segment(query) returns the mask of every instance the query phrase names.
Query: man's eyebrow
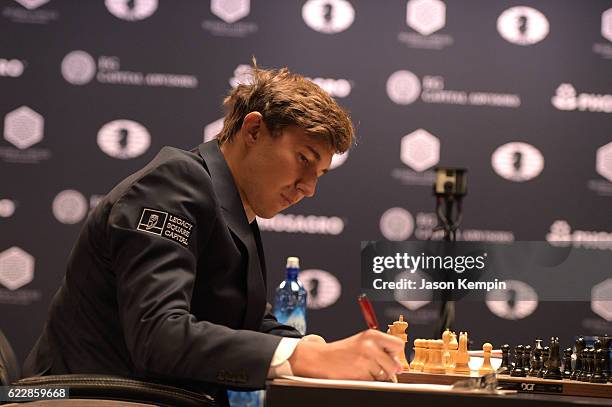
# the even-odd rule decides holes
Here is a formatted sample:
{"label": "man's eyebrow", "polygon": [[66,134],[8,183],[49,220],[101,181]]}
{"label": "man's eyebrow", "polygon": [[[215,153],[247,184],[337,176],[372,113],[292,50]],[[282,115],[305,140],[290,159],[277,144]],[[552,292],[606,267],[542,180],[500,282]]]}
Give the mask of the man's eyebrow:
{"label": "man's eyebrow", "polygon": [[[321,160],[321,156],[320,155],[312,146],[308,145],[305,146],[314,154],[316,160],[319,161]],[[328,173],[329,169],[325,169],[323,170],[322,171],[322,175]]]}
{"label": "man's eyebrow", "polygon": [[306,145],[307,148],[314,154],[317,161],[319,161],[321,160],[321,156],[320,155],[314,148],[309,145]]}

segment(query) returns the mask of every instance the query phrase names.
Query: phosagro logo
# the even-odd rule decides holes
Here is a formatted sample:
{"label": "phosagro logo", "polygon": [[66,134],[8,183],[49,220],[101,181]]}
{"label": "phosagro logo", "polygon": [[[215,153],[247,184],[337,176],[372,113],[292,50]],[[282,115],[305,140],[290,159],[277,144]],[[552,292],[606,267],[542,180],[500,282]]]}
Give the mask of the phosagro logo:
{"label": "phosagro logo", "polygon": [[556,90],[556,94],[551,99],[552,105],[559,110],[571,111],[575,110],[584,111],[599,112],[612,113],[612,95],[608,94],[596,94],[582,93],[578,95],[573,85],[569,83],[562,83]]}
{"label": "phosagro logo", "polygon": [[353,23],[355,16],[355,12],[351,3],[346,0],[308,0],[304,5],[302,9],[302,17],[306,24],[313,30],[327,34],[335,34],[343,31],[349,28]]}
{"label": "phosagro logo", "polygon": [[414,220],[409,211],[399,207],[393,207],[384,212],[380,219],[379,225],[382,235],[387,239],[393,241],[403,241],[409,238],[413,232],[414,228]]}
{"label": "phosagro logo", "polygon": [[406,21],[409,26],[418,32],[423,35],[429,35],[445,26],[446,18],[446,6],[441,0],[410,0],[407,4],[407,12]]}
{"label": "phosagro logo", "polygon": [[492,313],[501,318],[511,320],[516,320],[525,318],[532,314],[538,307],[538,296],[536,292],[531,286],[524,282],[516,280],[506,280],[506,290],[492,290],[487,293],[486,305]]}
{"label": "phosagro logo", "polygon": [[224,21],[229,24],[233,23],[247,16],[250,11],[250,0],[211,0],[211,12]]}
{"label": "phosagro logo", "polygon": [[610,41],[612,41],[612,8],[611,8],[609,9],[608,9],[602,13],[601,22],[601,33],[603,37]]}
{"label": "phosagro logo", "polygon": [[543,40],[549,34],[549,24],[547,19],[544,14],[534,8],[523,6],[517,6],[506,10],[500,15],[497,21],[497,29],[500,35],[506,40],[512,43],[525,46],[534,44]]}
{"label": "phosagro logo", "polygon": [[129,159],[137,157],[145,153],[150,146],[151,142],[150,134],[144,126],[135,121],[122,119],[123,120],[115,120],[104,125],[99,131],[97,137],[97,144],[103,152],[112,157],[120,159]]}
{"label": "phosagro logo", "polygon": [[612,250],[612,233],[603,231],[592,231],[576,230],[572,231],[570,224],[564,220],[555,220],[550,228],[550,232],[546,235],[546,239],[551,245],[563,247],[571,246],[576,247],[581,247],[589,249]]}
{"label": "phosagro logo", "polygon": [[341,294],[341,285],[337,278],[332,274],[326,271],[317,269],[300,270],[299,279],[308,291],[307,302],[307,307],[310,309],[319,309],[326,308],[336,303]]}
{"label": "phosagro logo", "polygon": [[439,139],[423,129],[419,129],[401,138],[401,142],[400,157],[403,163],[411,167],[416,171],[421,172],[439,163],[440,145]]}
{"label": "phosagro logo", "polygon": [[62,75],[66,81],[74,85],[83,85],[89,83],[94,77],[96,73],[96,63],[93,57],[84,51],[78,50],[71,52],[64,57],[61,64],[61,71]]}
{"label": "phosagro logo", "polygon": [[9,142],[19,149],[25,149],[39,142],[43,139],[44,123],[43,117],[38,113],[26,106],[22,106],[10,112],[5,116],[4,127],[4,138]]}
{"label": "phosagro logo", "polygon": [[25,68],[24,64],[21,60],[13,59],[8,60],[6,59],[0,58],[0,77],[18,77],[22,75]]}
{"label": "phosagro logo", "polygon": [[9,290],[13,291],[33,281],[35,260],[33,256],[18,247],[14,246],[0,253],[0,283]]}
{"label": "phosagro logo", "polygon": [[129,21],[136,21],[145,19],[151,16],[158,8],[158,0],[105,0],[105,5],[109,12],[118,18]]}
{"label": "phosagro logo", "polygon": [[262,231],[297,233],[329,235],[338,235],[342,233],[345,227],[345,223],[340,217],[334,217],[307,215],[278,214],[270,219],[257,218],[258,225]]}
{"label": "phosagro logo", "polygon": [[539,150],[530,144],[519,142],[511,142],[498,147],[492,155],[491,164],[496,173],[500,176],[506,179],[517,182],[522,182],[530,180],[538,176],[542,171],[544,167],[544,160],[543,156]]}
{"label": "phosagro logo", "polygon": [[57,194],[52,203],[52,210],[55,217],[60,223],[67,224],[76,224],[83,220],[87,214],[89,209],[89,205],[85,197],[79,192],[75,190],[64,190]]}

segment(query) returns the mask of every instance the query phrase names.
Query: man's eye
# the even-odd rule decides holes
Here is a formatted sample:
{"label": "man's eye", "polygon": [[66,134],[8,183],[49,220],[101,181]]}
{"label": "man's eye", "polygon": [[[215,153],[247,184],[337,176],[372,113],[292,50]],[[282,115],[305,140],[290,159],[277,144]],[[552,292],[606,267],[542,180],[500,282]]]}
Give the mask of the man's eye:
{"label": "man's eye", "polygon": [[305,155],[301,154],[299,155],[300,161],[301,161],[305,164],[308,164],[309,162],[308,158]]}

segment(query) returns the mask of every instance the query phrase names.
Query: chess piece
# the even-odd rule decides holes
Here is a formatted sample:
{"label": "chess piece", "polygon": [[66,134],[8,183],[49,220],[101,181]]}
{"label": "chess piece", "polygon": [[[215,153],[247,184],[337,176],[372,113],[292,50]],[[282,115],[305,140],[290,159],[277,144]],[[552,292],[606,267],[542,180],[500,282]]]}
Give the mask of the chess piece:
{"label": "chess piece", "polygon": [[610,346],[612,339],[606,334],[605,334],[599,338],[602,343],[602,348],[604,351],[604,360],[603,373],[606,377],[608,381],[612,382],[612,369],[610,355]]}
{"label": "chess piece", "polygon": [[582,350],[582,369],[580,375],[577,380],[581,381],[582,382],[588,381],[589,371],[588,348],[586,348]]}
{"label": "chess piece", "polygon": [[572,348],[566,348],[563,353],[564,353],[563,364],[563,368],[562,375],[563,379],[565,379],[569,380],[571,376],[572,372],[571,366],[572,352]]}
{"label": "chess piece", "polygon": [[559,353],[560,349],[559,338],[557,337],[551,337],[550,348],[550,353],[547,365],[547,369],[543,377],[544,379],[561,380],[562,378],[560,367],[561,363]]}
{"label": "chess piece", "polygon": [[423,372],[428,373],[444,374],[445,370],[442,361],[442,356],[443,340],[430,340],[428,344],[429,352],[428,356],[428,360],[423,369]]}
{"label": "chess piece", "polygon": [[542,350],[542,366],[538,372],[537,377],[538,377],[542,378],[546,372],[547,371],[548,361],[550,353],[550,349],[548,346],[544,346]]}
{"label": "chess piece", "polygon": [[523,357],[524,349],[523,345],[517,345],[515,348],[515,361],[513,369],[511,371],[510,376],[515,377],[525,377],[525,372],[523,366]]}
{"label": "chess piece", "polygon": [[448,345],[452,368],[454,369],[455,365],[455,360],[458,349],[458,344],[457,337],[456,333],[451,331],[450,335],[450,340]]}
{"label": "chess piece", "polygon": [[414,349],[415,355],[413,360],[410,365],[411,370],[416,371],[423,371],[423,364],[425,345],[423,339],[414,339]]}
{"label": "chess piece", "polygon": [[481,367],[479,368],[478,373],[480,376],[492,373],[494,372],[494,370],[491,364],[491,352],[493,347],[490,343],[487,343],[483,344],[483,363]]}
{"label": "chess piece", "polygon": [[532,377],[536,377],[542,366],[542,353],[543,349],[541,345],[542,340],[538,338],[531,354],[530,364],[530,368],[526,376]]}
{"label": "chess piece", "polygon": [[509,359],[510,347],[507,343],[501,346],[502,357],[502,361],[501,364],[496,373],[499,375],[509,375],[510,373],[510,364]]}
{"label": "chess piece", "polygon": [[607,383],[607,377],[603,373],[604,366],[605,362],[604,351],[600,346],[598,350],[594,350],[594,366],[593,373],[590,379],[590,383]]}
{"label": "chess piece", "polygon": [[449,345],[451,338],[451,333],[449,329],[448,328],[443,332],[442,337],[443,346],[442,351],[442,363],[445,369],[450,369],[448,368],[453,367],[453,365],[450,354]]}
{"label": "chess piece", "polygon": [[525,372],[525,376],[528,376],[530,368],[530,361],[531,357],[532,349],[530,345],[526,345],[524,348],[523,359],[523,368]]}
{"label": "chess piece", "polygon": [[587,371],[585,375],[584,380],[586,382],[590,382],[594,372],[594,352],[595,352],[594,348],[590,347],[586,349],[586,357]]}
{"label": "chess piece", "polygon": [[[406,331],[408,327],[408,323],[404,320],[403,315],[399,315],[399,320],[394,322],[392,325],[388,325],[389,330],[386,332],[402,340],[406,343],[408,339]],[[406,358],[405,353],[405,348],[399,351],[398,357],[404,370],[410,370],[410,367]]]}
{"label": "chess piece", "polygon": [[571,380],[578,380],[581,373],[582,367],[582,352],[585,347],[585,341],[582,335],[575,341],[575,350],[573,358],[575,359],[575,363],[574,368],[570,377]]}
{"label": "chess piece", "polygon": [[470,375],[471,371],[468,364],[470,359],[468,351],[468,336],[467,332],[460,332],[458,348],[457,353],[455,359],[455,366],[454,373],[459,374],[466,375]]}

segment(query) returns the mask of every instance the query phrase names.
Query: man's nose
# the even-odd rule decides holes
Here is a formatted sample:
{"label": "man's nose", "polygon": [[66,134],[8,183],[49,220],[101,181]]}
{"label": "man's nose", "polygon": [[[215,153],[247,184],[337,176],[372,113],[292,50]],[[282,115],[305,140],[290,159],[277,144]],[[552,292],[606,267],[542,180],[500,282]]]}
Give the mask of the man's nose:
{"label": "man's nose", "polygon": [[297,186],[298,192],[300,192],[303,196],[310,197],[314,196],[316,191],[317,180],[317,176],[304,176],[299,182],[298,180]]}

